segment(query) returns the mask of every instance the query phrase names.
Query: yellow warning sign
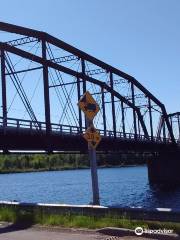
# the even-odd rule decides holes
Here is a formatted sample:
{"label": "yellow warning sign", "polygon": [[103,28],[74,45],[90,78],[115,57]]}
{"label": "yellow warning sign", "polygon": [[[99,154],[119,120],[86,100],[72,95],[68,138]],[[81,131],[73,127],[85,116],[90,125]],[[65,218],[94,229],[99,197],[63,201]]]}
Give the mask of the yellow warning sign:
{"label": "yellow warning sign", "polygon": [[81,98],[78,103],[78,105],[83,112],[84,112],[86,116],[89,120],[93,120],[93,119],[100,109],[98,105],[90,93],[88,91],[86,92],[85,92],[83,96]]}
{"label": "yellow warning sign", "polygon": [[96,148],[99,143],[100,143],[101,139],[101,137],[99,131],[96,130],[92,124],[86,131],[84,135],[83,136],[86,140],[87,141],[88,141],[93,148]]}

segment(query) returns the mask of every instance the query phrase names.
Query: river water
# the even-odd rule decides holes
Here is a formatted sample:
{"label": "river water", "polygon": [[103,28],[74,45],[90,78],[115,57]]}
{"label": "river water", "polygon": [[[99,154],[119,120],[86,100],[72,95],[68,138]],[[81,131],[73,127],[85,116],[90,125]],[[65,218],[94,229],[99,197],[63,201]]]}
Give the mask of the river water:
{"label": "river water", "polygon": [[[84,170],[73,170],[57,171],[45,172],[27,173],[5,174],[0,174],[0,200],[14,200],[24,202],[58,203],[77,204],[89,204],[92,198],[90,169]],[[136,166],[136,167],[108,168],[98,169],[101,204],[108,206],[132,207],[161,208],[167,208],[180,209],[180,188],[172,189],[160,189],[157,187],[151,187],[148,182],[147,167],[145,166]]]}

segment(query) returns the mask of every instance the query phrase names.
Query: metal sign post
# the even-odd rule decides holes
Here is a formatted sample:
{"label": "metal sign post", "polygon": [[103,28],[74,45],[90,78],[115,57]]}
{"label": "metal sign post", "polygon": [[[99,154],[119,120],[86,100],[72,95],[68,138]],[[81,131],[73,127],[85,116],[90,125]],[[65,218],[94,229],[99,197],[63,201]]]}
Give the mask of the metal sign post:
{"label": "metal sign post", "polygon": [[93,204],[96,205],[100,205],[99,193],[98,180],[97,167],[96,152],[96,148],[100,141],[101,141],[101,137],[98,131],[94,128],[93,123],[93,119],[99,110],[99,106],[98,105],[92,96],[89,92],[85,92],[83,96],[81,98],[78,103],[78,105],[82,111],[83,111],[86,116],[87,127],[88,127],[84,135],[83,136],[86,140],[88,143],[88,155],[90,163],[91,171],[92,184],[93,198]]}
{"label": "metal sign post", "polygon": [[[90,162],[91,172],[92,185],[93,197],[93,205],[100,205],[99,192],[98,178],[97,169],[96,151],[96,149],[90,144],[92,143],[88,141],[88,157]],[[90,126],[92,125],[92,121],[87,120],[87,125]]]}

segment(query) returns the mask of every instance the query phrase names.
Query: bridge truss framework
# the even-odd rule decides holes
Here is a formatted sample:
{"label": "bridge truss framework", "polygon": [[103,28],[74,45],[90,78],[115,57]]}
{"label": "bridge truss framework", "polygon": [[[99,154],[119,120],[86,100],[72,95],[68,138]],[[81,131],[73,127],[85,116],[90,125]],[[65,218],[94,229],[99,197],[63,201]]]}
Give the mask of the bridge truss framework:
{"label": "bridge truss framework", "polygon": [[[124,140],[145,141],[152,143],[175,144],[176,141],[170,116],[167,114],[165,106],[151,93],[133,77],[116,68],[111,66],[84,52],[44,32],[0,22],[0,30],[6,33],[9,39],[0,42],[1,72],[2,111],[1,126],[4,135],[11,131],[9,128],[14,126],[17,129],[26,128],[38,132],[42,131],[49,140],[53,132],[77,135],[81,136],[85,130],[87,125],[86,120],[77,105],[78,101],[85,91],[89,90],[100,106],[100,112],[94,124],[104,138],[110,137],[114,141],[119,138]],[[37,117],[37,102],[34,103],[34,108],[32,99],[40,80],[42,89],[38,92],[43,100],[43,109],[44,115],[43,120]],[[19,98],[25,110],[26,119],[14,117],[10,111],[16,97]],[[42,73],[33,92],[32,96],[28,96],[28,92],[30,85],[34,87],[33,78],[26,88],[24,77],[31,73],[34,78],[38,78],[37,72]],[[10,81],[14,89],[14,96],[12,97],[7,88]],[[52,113],[58,113],[59,117],[58,121],[52,122]],[[37,45],[36,51],[32,48]],[[56,95],[56,100],[51,99]],[[23,65],[18,63],[24,61]],[[49,143],[50,148],[53,146]]]}

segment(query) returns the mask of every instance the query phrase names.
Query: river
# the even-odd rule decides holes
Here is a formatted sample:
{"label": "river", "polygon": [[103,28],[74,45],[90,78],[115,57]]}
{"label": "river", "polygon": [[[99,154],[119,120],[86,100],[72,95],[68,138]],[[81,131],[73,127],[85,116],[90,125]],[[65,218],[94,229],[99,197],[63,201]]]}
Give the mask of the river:
{"label": "river", "polygon": [[[77,204],[86,204],[90,203],[92,198],[91,189],[91,178],[89,169],[83,170],[72,170],[44,172],[24,173],[2,174],[0,176],[0,200],[14,200],[24,202],[58,203]],[[147,167],[145,166],[138,166],[134,167],[110,168],[98,169],[101,204],[108,206],[131,207],[135,207],[156,208],[156,207],[167,208],[180,209],[179,203],[180,201],[180,188],[172,189],[160,189],[157,187],[151,187],[148,182]]]}

